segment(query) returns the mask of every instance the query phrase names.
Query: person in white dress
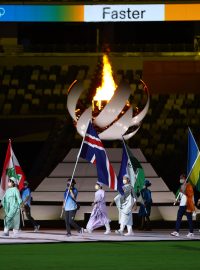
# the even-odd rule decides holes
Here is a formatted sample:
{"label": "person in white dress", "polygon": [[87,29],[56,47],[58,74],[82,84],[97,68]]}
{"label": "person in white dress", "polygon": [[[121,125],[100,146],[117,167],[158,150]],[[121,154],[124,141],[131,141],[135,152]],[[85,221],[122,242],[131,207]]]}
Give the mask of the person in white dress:
{"label": "person in white dress", "polygon": [[[130,182],[130,179],[128,175],[124,175],[123,180],[123,184],[124,184],[122,188],[123,188],[124,193],[123,195],[119,194],[114,198],[114,201],[118,209],[119,213],[119,219],[120,229],[115,231],[116,234],[124,235],[126,236],[130,236],[134,234],[133,232],[132,225],[133,225],[132,210],[136,202],[136,196],[133,188]],[[124,234],[124,230],[126,226],[128,232]],[[109,205],[113,205],[113,201],[112,203]]]}
{"label": "person in white dress", "polygon": [[93,230],[100,227],[105,226],[106,228],[106,230],[104,234],[108,234],[111,232],[110,227],[110,220],[108,217],[106,206],[105,195],[105,191],[104,191],[101,183],[99,182],[97,182],[95,186],[96,191],[95,194],[94,202],[92,203],[93,207],[93,209],[86,227],[85,232],[92,233]]}

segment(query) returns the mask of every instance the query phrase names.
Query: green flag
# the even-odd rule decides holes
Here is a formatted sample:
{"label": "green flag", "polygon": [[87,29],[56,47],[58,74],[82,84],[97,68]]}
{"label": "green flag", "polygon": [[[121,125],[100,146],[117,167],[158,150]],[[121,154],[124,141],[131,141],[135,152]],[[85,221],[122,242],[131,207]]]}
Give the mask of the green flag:
{"label": "green flag", "polygon": [[123,149],[121,165],[118,177],[118,185],[119,187],[123,185],[122,180],[124,175],[127,174],[129,175],[131,182],[132,185],[135,191],[135,192],[139,191],[143,188],[145,179],[144,169],[142,167],[140,163],[134,156],[132,152],[126,144],[123,138]]}
{"label": "green flag", "polygon": [[[141,165],[139,161],[134,157],[131,151],[127,145],[126,148],[128,153],[129,159],[129,165],[130,169],[134,171],[134,179],[133,186],[136,193],[138,190],[141,191],[142,187],[143,189],[145,177],[144,170]],[[132,183],[132,178],[131,181]]]}

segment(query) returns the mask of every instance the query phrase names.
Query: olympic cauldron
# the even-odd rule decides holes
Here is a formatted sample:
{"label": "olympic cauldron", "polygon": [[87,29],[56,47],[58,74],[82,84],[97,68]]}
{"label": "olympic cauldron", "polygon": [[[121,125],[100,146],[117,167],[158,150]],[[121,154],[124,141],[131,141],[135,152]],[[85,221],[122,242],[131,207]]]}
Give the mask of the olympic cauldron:
{"label": "olympic cauldron", "polygon": [[[113,78],[111,65],[107,55],[103,55],[102,81],[102,85],[96,89],[96,93],[92,99],[91,103],[85,107],[79,105],[80,98],[83,93],[84,89],[82,81],[74,81],[68,89],[67,108],[73,120],[78,132],[83,137],[90,119],[98,132],[100,139],[105,140],[121,140],[123,135],[124,140],[127,140],[132,137],[139,129],[145,116],[148,111],[150,101],[150,97],[148,89],[145,83],[141,80],[139,80],[138,89],[146,96],[145,103],[141,109],[137,107],[133,108],[134,98],[130,85],[124,81],[121,81],[118,86],[116,84]],[[83,97],[88,100],[87,96]]]}

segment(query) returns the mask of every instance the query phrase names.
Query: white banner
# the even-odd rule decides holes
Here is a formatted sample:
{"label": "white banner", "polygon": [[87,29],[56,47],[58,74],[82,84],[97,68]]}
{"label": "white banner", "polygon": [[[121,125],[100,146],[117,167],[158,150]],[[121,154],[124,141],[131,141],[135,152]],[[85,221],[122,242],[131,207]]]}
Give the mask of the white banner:
{"label": "white banner", "polygon": [[129,22],[144,21],[164,21],[165,19],[165,5],[161,4],[159,5],[155,5],[151,4],[153,5],[93,5],[85,6],[84,11],[84,21],[87,22],[126,22],[131,21]]}

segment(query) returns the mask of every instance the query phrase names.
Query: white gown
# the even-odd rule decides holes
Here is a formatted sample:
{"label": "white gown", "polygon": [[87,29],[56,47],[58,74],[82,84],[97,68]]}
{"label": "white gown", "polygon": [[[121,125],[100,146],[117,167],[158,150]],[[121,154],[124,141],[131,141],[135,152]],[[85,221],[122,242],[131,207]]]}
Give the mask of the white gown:
{"label": "white gown", "polygon": [[95,197],[94,201],[95,205],[94,206],[89,220],[86,227],[87,230],[92,231],[95,229],[105,225],[110,222],[110,219],[108,217],[106,205],[105,198],[105,194],[104,190],[100,189],[99,190],[95,192]]}
{"label": "white gown", "polygon": [[134,204],[136,201],[136,199],[131,196],[131,194],[127,197],[123,203],[121,203],[122,194],[118,194],[114,199],[115,202],[119,212],[119,224],[131,226],[133,225],[132,213],[132,209]]}

